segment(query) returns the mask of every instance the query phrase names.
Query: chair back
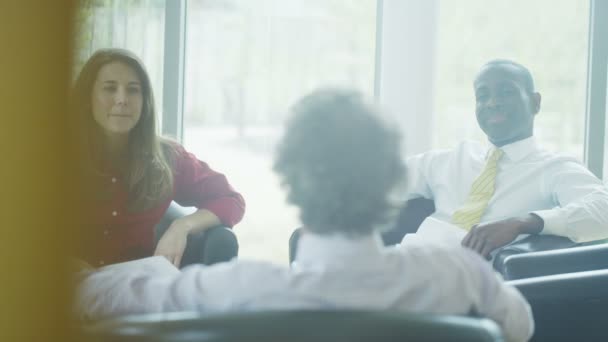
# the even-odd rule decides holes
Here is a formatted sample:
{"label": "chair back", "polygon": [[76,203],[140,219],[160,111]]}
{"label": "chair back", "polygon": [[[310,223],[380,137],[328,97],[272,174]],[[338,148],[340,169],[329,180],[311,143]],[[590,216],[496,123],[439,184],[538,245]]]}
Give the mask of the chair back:
{"label": "chair back", "polygon": [[503,341],[500,329],[492,320],[467,317],[411,314],[392,312],[337,310],[338,311],[318,311],[273,311],[233,314],[208,317],[201,317],[196,314],[150,315],[128,317],[102,322],[85,330],[85,335],[92,341],[124,342],[141,341],[217,342],[252,341],[362,341],[430,341],[456,341],[479,342]]}

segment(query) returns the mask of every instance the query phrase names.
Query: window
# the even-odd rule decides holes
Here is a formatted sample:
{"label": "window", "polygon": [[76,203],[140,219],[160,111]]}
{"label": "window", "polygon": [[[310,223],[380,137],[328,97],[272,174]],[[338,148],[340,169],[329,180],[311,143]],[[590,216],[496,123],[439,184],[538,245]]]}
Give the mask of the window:
{"label": "window", "polygon": [[285,195],[272,169],[275,142],[279,137],[289,106],[303,95],[320,86],[341,86],[356,87],[371,98],[373,94],[376,22],[376,1],[278,0],[204,1],[200,0],[187,2],[187,24],[184,121],[184,142],[187,148],[218,171],[225,173],[235,188],[243,194],[247,202],[247,212],[244,220],[235,230],[239,238],[242,256],[284,262],[288,260],[288,239],[292,231],[300,225],[295,208],[285,205]]}
{"label": "window", "polygon": [[583,160],[588,41],[589,2],[576,0],[539,0],[535,1],[515,0],[468,0],[464,1],[441,1],[439,5],[435,113],[433,147],[450,147],[464,138],[486,140],[474,117],[475,104],[472,87],[472,82],[479,67],[489,60],[497,58],[512,59],[528,67],[534,76],[536,88],[542,95],[541,110],[535,122],[535,134],[543,146],[551,150],[567,153]]}
{"label": "window", "polygon": [[[241,256],[282,262],[287,260],[287,240],[293,229],[300,226],[296,209],[285,204],[285,194],[272,170],[275,144],[280,135],[290,105],[309,91],[322,86],[345,86],[358,88],[370,98],[378,90],[378,101],[406,125],[409,153],[452,146],[464,138],[486,140],[474,119],[473,79],[480,66],[493,58],[509,58],[530,68],[543,99],[535,130],[541,144],[549,149],[567,153],[582,159],[585,136],[585,113],[590,1],[570,0],[469,0],[457,1],[293,0],[90,0],[81,2],[76,64],[77,68],[98,48],[113,46],[130,49],[142,58],[151,76],[159,114],[162,108],[163,90],[180,89],[174,100],[179,108],[164,115],[165,123],[182,124],[179,107],[183,107],[183,141],[186,148],[227,176],[236,189],[245,195],[248,206],[244,221],[235,230],[241,242]],[[172,61],[185,69],[184,78],[163,78],[163,63]],[[180,45],[185,21],[185,49],[170,47],[173,26],[179,27]],[[377,4],[383,8],[381,30],[376,32]],[[602,18],[606,8],[597,1],[590,3],[599,8],[597,18]],[[382,39],[376,52],[376,33]],[[597,133],[596,141],[603,141],[605,135]],[[169,107],[172,101],[169,95],[165,103]],[[597,60],[606,61],[599,52]]]}
{"label": "window", "polygon": [[164,33],[165,0],[89,0],[81,2],[77,19],[78,35],[76,39],[75,73],[79,72],[82,66],[91,55],[98,49],[111,47],[124,48],[132,51],[141,59],[146,67],[152,82],[155,98],[157,112],[160,116],[162,110]]}

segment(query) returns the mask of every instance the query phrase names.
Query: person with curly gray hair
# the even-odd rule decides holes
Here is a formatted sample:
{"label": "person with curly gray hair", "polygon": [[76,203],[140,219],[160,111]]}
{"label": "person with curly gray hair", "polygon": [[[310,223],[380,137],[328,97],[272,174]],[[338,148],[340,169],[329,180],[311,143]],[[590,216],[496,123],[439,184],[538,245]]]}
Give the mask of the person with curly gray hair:
{"label": "person with curly gray hair", "polygon": [[299,240],[296,261],[289,267],[262,262],[240,260],[211,266],[194,265],[180,271],[163,258],[155,257],[110,266],[86,275],[80,284],[76,302],[77,313],[87,318],[98,318],[114,314],[180,311],[196,311],[207,314],[247,311],[313,309],[364,309],[446,314],[467,314],[472,312],[496,320],[509,340],[520,341],[527,340],[533,332],[533,322],[529,306],[518,291],[500,279],[480,256],[459,246],[455,248],[421,244],[418,240],[395,247],[384,247],[377,229],[390,218],[391,194],[404,178],[405,170],[401,156],[399,134],[380,117],[380,113],[357,92],[338,89],[322,89],[308,95],[296,104],[279,146],[274,168],[281,177],[288,194],[288,201],[299,207],[301,220],[305,227]]}
{"label": "person with curly gray hair", "polygon": [[274,169],[281,177],[288,190],[288,201],[300,208],[300,220],[313,232],[319,234],[341,233],[354,237],[370,234],[378,224],[385,224],[393,209],[389,201],[390,191],[405,179],[405,168],[401,158],[400,135],[398,131],[384,122],[372,106],[364,102],[362,96],[355,92],[337,89],[331,90],[319,90],[303,99],[292,109],[293,116],[287,125],[286,133],[279,145]]}

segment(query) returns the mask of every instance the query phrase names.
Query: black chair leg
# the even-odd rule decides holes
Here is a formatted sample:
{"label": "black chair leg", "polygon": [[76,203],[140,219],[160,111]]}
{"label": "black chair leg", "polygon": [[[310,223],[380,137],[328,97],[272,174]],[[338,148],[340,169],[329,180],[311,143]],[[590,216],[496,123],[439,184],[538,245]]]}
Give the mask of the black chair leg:
{"label": "black chair leg", "polygon": [[221,262],[229,261],[238,256],[238,242],[236,236],[231,229],[224,227],[214,227],[202,232],[189,235],[185,251],[180,266],[181,268],[193,264],[200,264],[209,265]]}

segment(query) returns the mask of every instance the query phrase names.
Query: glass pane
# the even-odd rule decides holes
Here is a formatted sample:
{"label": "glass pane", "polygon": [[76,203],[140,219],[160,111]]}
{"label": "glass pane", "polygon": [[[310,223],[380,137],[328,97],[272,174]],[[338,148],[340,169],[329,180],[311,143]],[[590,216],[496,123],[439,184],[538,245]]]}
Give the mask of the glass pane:
{"label": "glass pane", "polygon": [[368,0],[255,0],[229,0],[207,1],[188,1],[187,25],[184,136],[186,147],[214,168],[226,174],[235,188],[243,194],[247,202],[246,218],[234,229],[239,238],[241,256],[284,262],[288,260],[288,239],[292,231],[300,225],[295,209],[285,204],[285,195],[271,169],[275,142],[279,135],[289,106],[301,96],[320,86],[340,85],[358,88],[368,96],[373,96],[376,22],[376,1]]}
{"label": "glass pane", "polygon": [[483,132],[478,128],[474,112],[475,105],[472,83],[476,73],[482,64],[492,59],[503,58],[515,60],[529,68],[535,80],[536,89],[542,94],[541,110],[536,120],[535,133],[539,141],[545,148],[570,154],[582,160],[584,141],[586,78],[588,46],[589,2],[578,0],[465,0],[461,1],[440,1],[438,37],[437,68],[434,147],[449,147],[466,137],[486,141]]}
{"label": "glass pane", "polygon": [[144,62],[152,82],[158,118],[162,117],[163,68],[165,0],[90,0],[81,1],[78,16],[78,34],[76,39],[75,74],[79,71],[90,55],[98,49],[111,47],[124,48],[133,52]]}

